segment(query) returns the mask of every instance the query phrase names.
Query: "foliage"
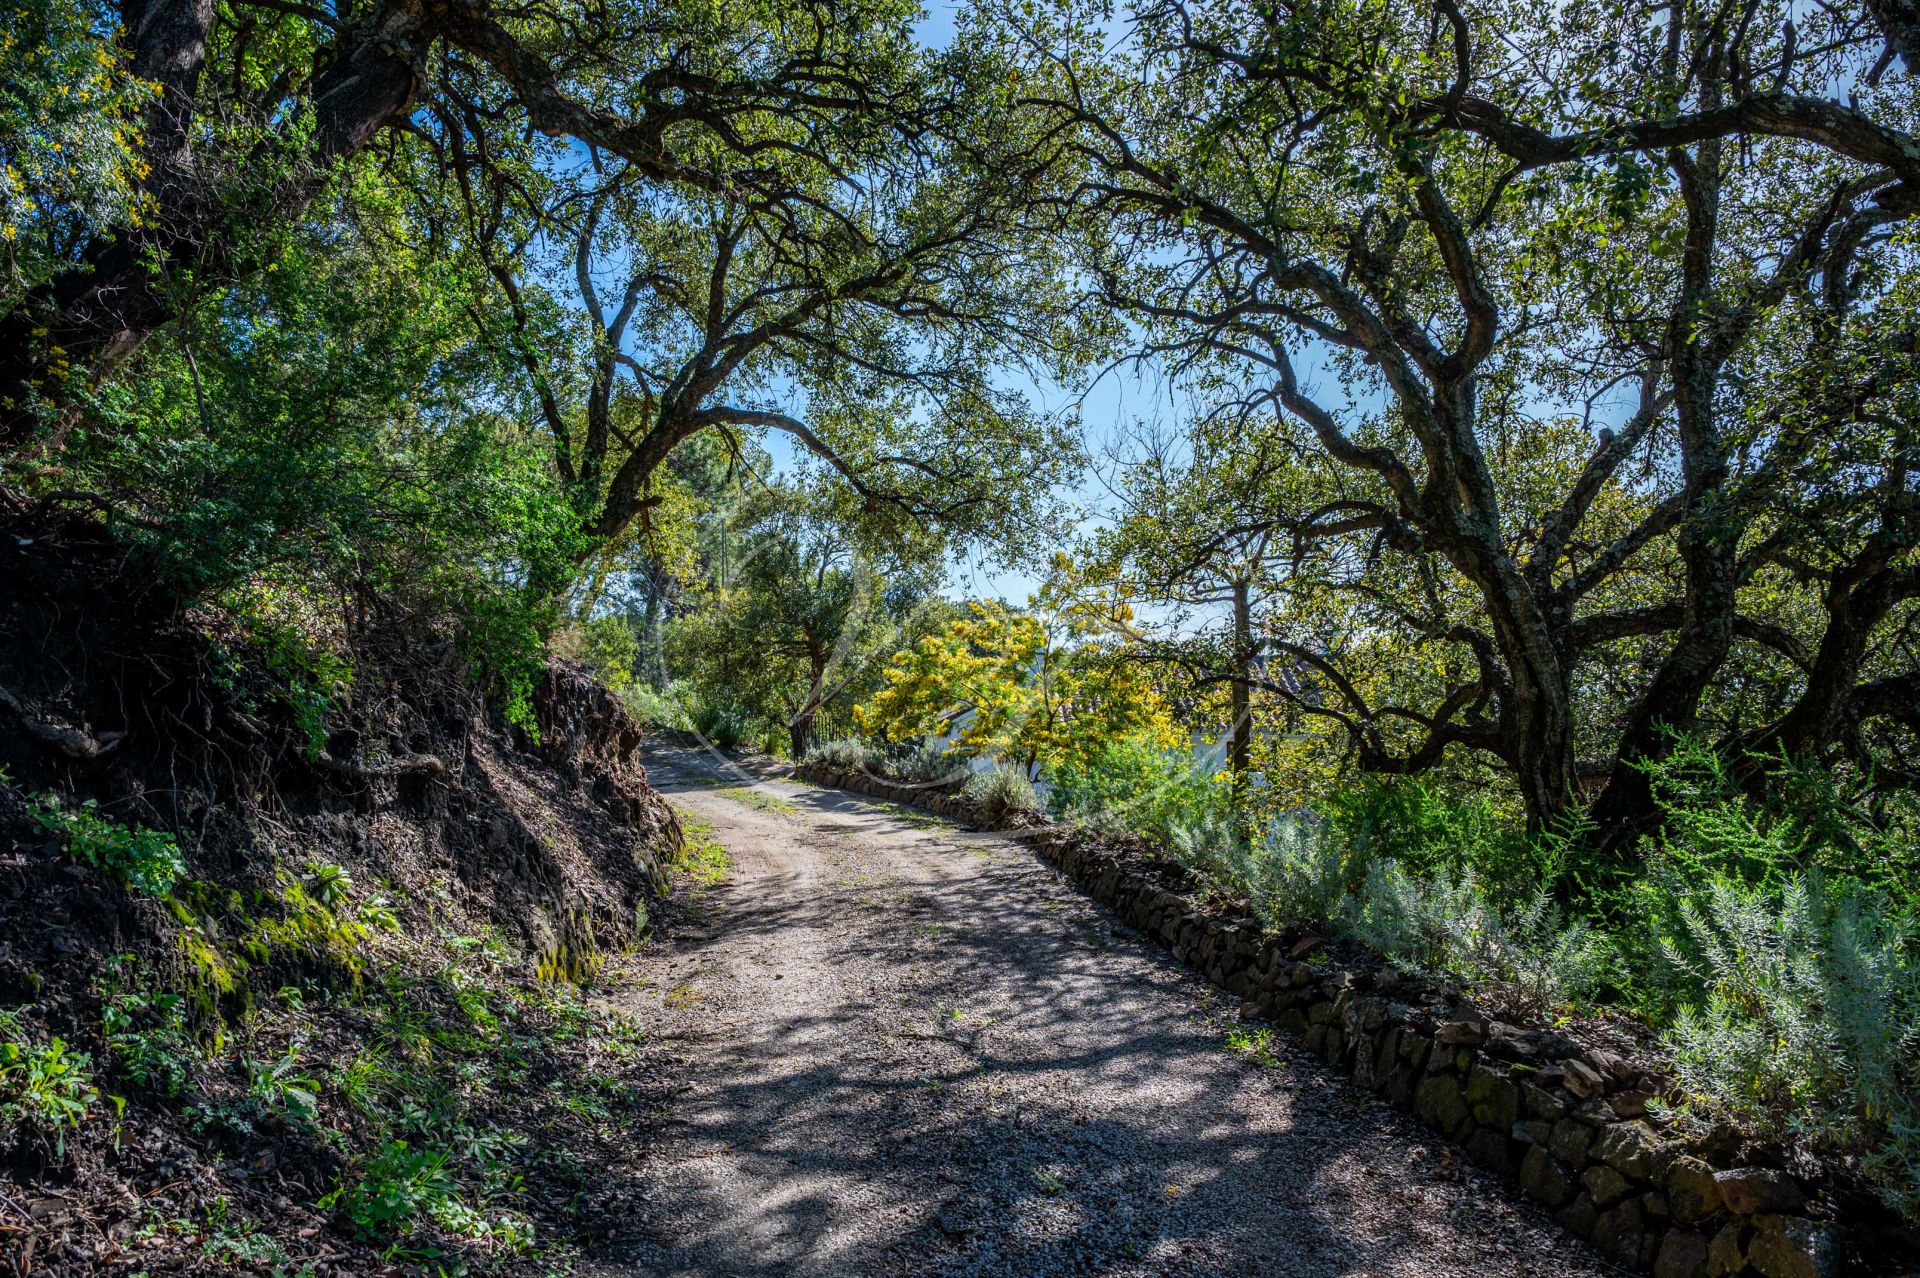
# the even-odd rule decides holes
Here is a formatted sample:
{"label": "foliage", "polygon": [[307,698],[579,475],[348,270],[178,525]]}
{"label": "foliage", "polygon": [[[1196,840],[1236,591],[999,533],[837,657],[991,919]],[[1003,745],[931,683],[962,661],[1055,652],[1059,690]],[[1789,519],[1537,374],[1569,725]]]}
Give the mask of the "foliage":
{"label": "foliage", "polygon": [[534,1241],[531,1223],[510,1214],[491,1216],[469,1204],[451,1167],[453,1156],[448,1150],[430,1147],[414,1148],[406,1140],[392,1140],[359,1168],[357,1172],[322,1200],[322,1206],[340,1209],[358,1232],[369,1238],[388,1240],[403,1237],[431,1224],[457,1237],[488,1242],[508,1255],[528,1251]]}
{"label": "foliage", "polygon": [[964,796],[974,804],[988,825],[1000,825],[1019,817],[1042,812],[1043,806],[1033,784],[1022,770],[1007,764],[999,764],[987,771],[976,775],[967,785]]}
{"label": "foliage", "polygon": [[[1359,942],[1407,970],[1451,978],[1535,1016],[1604,999],[1622,1004],[1657,1029],[1687,1097],[1683,1120],[1731,1119],[1756,1136],[1790,1139],[1855,1157],[1891,1201],[1910,1213],[1920,1201],[1920,1120],[1913,1103],[1920,1090],[1920,919],[1888,866],[1902,864],[1907,817],[1899,806],[1864,805],[1832,779],[1800,768],[1792,782],[1805,801],[1785,812],[1743,788],[1723,752],[1682,740],[1652,773],[1668,824],[1645,874],[1619,892],[1604,915],[1571,914],[1547,889],[1576,841],[1549,831],[1528,838],[1492,818],[1482,803],[1452,796],[1426,780],[1387,786],[1370,780],[1268,824],[1258,841],[1243,838],[1218,802],[1169,786],[1121,810],[1201,879],[1206,892],[1243,899],[1269,928],[1325,930]],[[1122,762],[1084,793],[1129,795],[1151,771]]]}
{"label": "foliage", "polygon": [[969,779],[974,773],[967,764],[936,746],[925,746],[905,748],[896,747],[879,749],[877,767],[884,774],[899,781],[919,785],[946,786]]}
{"label": "foliage", "polygon": [[568,622],[557,631],[550,642],[552,651],[560,657],[581,662],[591,670],[598,681],[633,704],[632,695],[642,690],[637,688],[635,678],[641,655],[640,642],[630,618],[623,615],[609,614]]}
{"label": "foliage", "polygon": [[1224,778],[1192,755],[1158,748],[1138,738],[1095,743],[1083,757],[1063,762],[1050,772],[1049,807],[1057,814],[1084,821],[1108,820],[1151,840],[1172,846],[1179,831],[1227,819],[1228,794]]}
{"label": "foliage", "polygon": [[106,972],[96,982],[96,991],[102,998],[102,1031],[110,1059],[131,1082],[169,1097],[179,1096],[187,1087],[196,1053],[186,1018],[186,999],[176,993],[127,987],[134,971],[133,955],[120,955],[110,959]]}
{"label": "foliage", "polygon": [[663,690],[657,690],[637,684],[626,689],[621,697],[629,712],[641,723],[675,730],[690,731],[694,725],[685,703],[691,691],[686,684],[674,684]]}
{"label": "foliage", "polygon": [[756,740],[759,726],[749,712],[737,706],[715,703],[702,703],[691,716],[693,730],[705,741],[724,750],[736,750],[742,743]]}
{"label": "foliage", "polygon": [[40,1042],[26,1032],[12,1013],[0,1012],[0,1125],[11,1127],[21,1124],[55,1135],[57,1152],[64,1153],[65,1132],[78,1128],[102,1097],[89,1074],[90,1058],[84,1053],[72,1052],[59,1036]]}
{"label": "foliage", "polygon": [[1664,1037],[1683,1087],[1705,1115],[1729,1115],[1764,1136],[1801,1136],[1826,1147],[1865,1154],[1864,1163],[1893,1199],[1909,1210],[1920,1204],[1920,1070],[1920,924],[1892,910],[1882,895],[1814,873],[1790,878],[1776,888],[1747,887],[1722,875],[1670,896],[1655,947],[1642,957],[1659,965],[1657,980],[1678,1008]]}
{"label": "foliage", "polygon": [[669,626],[666,649],[675,666],[706,698],[736,705],[759,723],[785,728],[784,750],[800,756],[818,735],[844,727],[853,704],[875,691],[885,654],[923,629],[932,605],[918,579],[928,548],[901,544],[884,553],[868,553],[862,519],[819,483],[782,483],[719,505],[703,530],[708,573],[702,593]]}
{"label": "foliage", "polygon": [[1185,740],[1148,668],[1127,652],[1131,609],[1122,590],[1076,576],[1064,561],[1056,561],[1056,575],[1022,611],[997,602],[972,602],[966,614],[896,655],[885,673],[885,686],[854,713],[861,730],[894,741],[953,733],[949,749],[960,756],[1005,759],[1048,772],[1070,765],[1085,770],[1089,756],[1112,740],[1137,739],[1152,747],[1169,748]]}
{"label": "foliage", "polygon": [[153,896],[166,896],[187,870],[173,836],[164,832],[119,824],[99,815],[97,801],[88,799],[76,807],[63,806],[58,797],[49,795],[31,806],[32,816],[42,828],[64,841],[67,850],[77,859],[97,868],[128,888]]}
{"label": "foliage", "polygon": [[[148,168],[138,151],[141,112],[154,98],[154,86],[130,73],[126,51],[98,36],[117,24],[112,6],[68,0],[19,0],[0,11],[0,59],[9,69],[0,84],[0,258],[5,274],[0,280],[0,309],[5,307],[74,259],[93,237],[117,225],[138,226],[146,208],[138,187]],[[55,376],[66,376],[67,365],[60,361],[48,369]]]}
{"label": "foliage", "polygon": [[[1884,777],[1911,777],[1919,509],[1910,491],[1919,364],[1905,339],[1920,286],[1914,205],[1886,206],[1920,171],[1885,167],[1877,142],[1913,148],[1916,78],[1883,76],[1882,52],[1914,38],[1897,20],[1827,12],[1814,22],[1786,0],[1758,4],[1731,30],[1710,7],[1646,20],[1616,4],[1541,9],[1341,0],[1307,9],[1223,0],[1144,0],[1126,8],[1126,41],[1099,4],[995,5],[1034,100],[1076,137],[1094,177],[1078,188],[1094,295],[1134,325],[1133,354],[1176,381],[1192,411],[1178,431],[1116,441],[1118,516],[1096,541],[1113,568],[1184,622],[1155,647],[1183,675],[1252,703],[1273,737],[1318,736],[1343,767],[1383,776],[1488,777],[1535,831],[1588,823],[1585,885],[1596,891],[1635,872],[1637,839],[1657,810],[1643,771],[1679,730]],[[1207,705],[1210,728],[1248,710]],[[1229,596],[1252,615],[1223,619]]]}
{"label": "foliage", "polygon": [[875,767],[884,756],[882,751],[863,741],[849,737],[816,743],[806,754],[807,762],[847,772],[863,772]]}

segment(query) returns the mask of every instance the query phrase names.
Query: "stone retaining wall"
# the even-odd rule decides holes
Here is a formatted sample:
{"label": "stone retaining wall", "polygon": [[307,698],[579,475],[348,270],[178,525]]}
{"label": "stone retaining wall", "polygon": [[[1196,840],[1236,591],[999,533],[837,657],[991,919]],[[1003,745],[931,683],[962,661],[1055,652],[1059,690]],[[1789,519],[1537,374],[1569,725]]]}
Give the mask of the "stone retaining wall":
{"label": "stone retaining wall", "polygon": [[[1587,1049],[1563,1035],[1486,1020],[1462,1001],[1407,980],[1390,967],[1356,971],[1331,964],[1313,942],[1272,937],[1250,921],[1212,915],[1066,824],[1010,831],[1136,929],[1165,943],[1181,961],[1243,1002],[1243,1015],[1271,1020],[1354,1081],[1461,1147],[1476,1164],[1513,1182],[1612,1261],[1666,1278],[1708,1278],[1749,1272],[1769,1278],[1823,1278],[1857,1266],[1862,1248],[1822,1200],[1825,1186],[1765,1167],[1719,1165],[1647,1115],[1647,1103],[1670,1086],[1609,1052]],[[804,764],[795,771],[805,779],[969,820],[973,807],[960,796]]]}

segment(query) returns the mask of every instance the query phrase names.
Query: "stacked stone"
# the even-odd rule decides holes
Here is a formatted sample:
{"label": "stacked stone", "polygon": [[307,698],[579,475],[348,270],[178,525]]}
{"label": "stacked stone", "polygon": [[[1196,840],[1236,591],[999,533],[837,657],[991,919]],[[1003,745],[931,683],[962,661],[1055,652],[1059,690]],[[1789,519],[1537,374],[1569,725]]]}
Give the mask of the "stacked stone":
{"label": "stacked stone", "polygon": [[[1666,1278],[1709,1278],[1750,1272],[1768,1278],[1819,1278],[1840,1272],[1846,1242],[1842,1229],[1806,1215],[1808,1186],[1780,1171],[1754,1167],[1717,1168],[1679,1136],[1647,1117],[1648,1103],[1672,1095],[1671,1081],[1639,1070],[1614,1053],[1586,1048],[1562,1035],[1492,1021],[1446,990],[1423,989],[1391,969],[1349,970],[1333,965],[1315,937],[1290,941],[1265,935],[1252,921],[1212,915],[1068,825],[1047,825],[1021,834],[1040,854],[1139,931],[1164,943],[1187,965],[1243,1002],[1242,1017],[1271,1020],[1352,1080],[1460,1147],[1482,1169],[1511,1180],[1612,1261]],[[819,782],[965,817],[971,808],[963,799],[822,769],[801,769]]]}
{"label": "stacked stone", "polygon": [[958,795],[958,784],[938,786],[892,782],[861,772],[848,772],[812,764],[796,765],[796,774],[817,784],[857,792],[892,802],[923,807],[964,821],[972,815],[971,806]]}

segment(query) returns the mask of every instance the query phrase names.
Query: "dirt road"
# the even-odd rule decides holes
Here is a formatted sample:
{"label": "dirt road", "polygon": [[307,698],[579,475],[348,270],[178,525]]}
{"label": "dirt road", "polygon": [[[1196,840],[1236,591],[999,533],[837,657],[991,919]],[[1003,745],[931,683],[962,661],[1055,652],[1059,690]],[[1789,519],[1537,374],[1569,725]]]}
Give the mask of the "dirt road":
{"label": "dirt road", "polygon": [[729,849],[732,881],[704,892],[642,971],[652,985],[631,996],[651,1029],[648,1068],[678,1086],[640,1156],[646,1197],[600,1257],[605,1275],[1559,1275],[1609,1272],[1592,1254],[1408,1121],[1357,1093],[1285,1038],[1233,1047],[1231,1006],[1010,840],[968,834],[926,815],[788,781],[755,783],[694,752],[655,749],[647,760],[657,786]]}

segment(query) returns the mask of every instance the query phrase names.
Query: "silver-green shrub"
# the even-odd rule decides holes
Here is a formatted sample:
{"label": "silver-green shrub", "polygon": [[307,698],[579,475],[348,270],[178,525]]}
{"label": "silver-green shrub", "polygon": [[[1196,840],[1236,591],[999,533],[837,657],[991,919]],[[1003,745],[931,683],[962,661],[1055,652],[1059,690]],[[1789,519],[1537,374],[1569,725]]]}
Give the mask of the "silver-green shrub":
{"label": "silver-green shrub", "polygon": [[806,756],[808,762],[848,772],[868,770],[879,758],[879,752],[865,743],[855,739],[840,739],[815,744]]}
{"label": "silver-green shrub", "polygon": [[1723,875],[1691,888],[1666,875],[1664,888],[1676,902],[1677,928],[1659,938],[1657,978],[1678,1007],[1663,1037],[1691,1111],[1730,1116],[1756,1135],[1805,1138],[1855,1155],[1890,1200],[1910,1212],[1920,1210],[1920,934],[1911,918],[1871,889],[1809,873],[1791,876],[1777,887],[1747,885]]}
{"label": "silver-green shrub", "polygon": [[1000,763],[990,770],[976,775],[969,783],[965,792],[967,798],[977,805],[983,818],[990,824],[1002,824],[1014,816],[1038,813],[1042,807],[1037,791],[1023,770]]}

